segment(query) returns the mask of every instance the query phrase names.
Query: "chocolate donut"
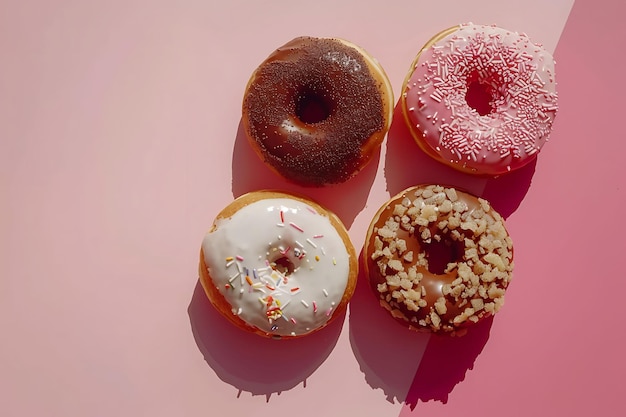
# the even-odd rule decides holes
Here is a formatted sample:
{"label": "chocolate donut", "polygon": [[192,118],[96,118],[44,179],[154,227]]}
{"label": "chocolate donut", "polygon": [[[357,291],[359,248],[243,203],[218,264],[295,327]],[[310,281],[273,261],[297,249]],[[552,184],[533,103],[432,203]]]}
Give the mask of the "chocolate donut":
{"label": "chocolate donut", "polygon": [[389,127],[393,110],[393,93],[389,82],[381,66],[360,48],[346,40],[306,37],[298,37],[274,51],[254,72],[247,86],[242,108],[242,123],[250,143],[259,156],[277,173],[295,183],[305,186],[321,186],[344,182],[361,170],[379,147]]}

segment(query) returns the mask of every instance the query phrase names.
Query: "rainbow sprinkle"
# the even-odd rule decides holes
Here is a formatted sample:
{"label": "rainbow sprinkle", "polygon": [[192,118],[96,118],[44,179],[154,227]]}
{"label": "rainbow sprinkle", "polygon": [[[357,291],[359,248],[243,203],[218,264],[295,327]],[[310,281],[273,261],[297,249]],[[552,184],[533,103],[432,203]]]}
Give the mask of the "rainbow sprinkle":
{"label": "rainbow sprinkle", "polygon": [[295,229],[301,232],[304,232],[304,230],[296,224],[294,222],[290,222],[289,225]]}

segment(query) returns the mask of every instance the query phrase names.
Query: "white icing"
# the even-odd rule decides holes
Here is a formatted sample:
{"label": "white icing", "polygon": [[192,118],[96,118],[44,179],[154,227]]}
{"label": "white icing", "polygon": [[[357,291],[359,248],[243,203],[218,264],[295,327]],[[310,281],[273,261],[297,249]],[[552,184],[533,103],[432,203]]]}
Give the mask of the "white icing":
{"label": "white icing", "polygon": [[[286,198],[275,198],[258,201],[242,208],[229,219],[217,219],[214,230],[206,235],[202,245],[206,264],[214,285],[233,307],[233,312],[250,325],[270,334],[284,336],[302,335],[312,331],[328,322],[342,298],[347,285],[350,265],[350,256],[340,235],[327,217],[319,214],[312,208],[299,201]],[[294,265],[293,273],[284,274],[271,266],[278,258],[286,258]]]}

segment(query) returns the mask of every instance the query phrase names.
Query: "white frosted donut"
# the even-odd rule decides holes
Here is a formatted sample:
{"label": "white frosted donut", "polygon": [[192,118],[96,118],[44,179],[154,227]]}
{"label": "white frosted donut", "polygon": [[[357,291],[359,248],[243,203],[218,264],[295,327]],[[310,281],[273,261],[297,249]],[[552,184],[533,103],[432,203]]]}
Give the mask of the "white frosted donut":
{"label": "white frosted donut", "polygon": [[553,56],[541,46],[532,42],[528,36],[493,26],[463,24],[442,32],[429,41],[417,56],[405,81],[401,102],[406,121],[416,141],[425,152],[439,161],[465,172],[495,176],[520,168],[533,160],[548,138],[558,106],[557,99]]}
{"label": "white frosted donut", "polygon": [[337,217],[317,204],[304,198],[277,192],[259,191],[244,195],[233,202],[218,215],[212,227],[203,240],[200,263],[200,279],[210,300],[223,315],[240,327],[264,336],[277,338],[302,336],[322,328],[343,311],[354,291],[358,267],[355,252],[345,229]]}

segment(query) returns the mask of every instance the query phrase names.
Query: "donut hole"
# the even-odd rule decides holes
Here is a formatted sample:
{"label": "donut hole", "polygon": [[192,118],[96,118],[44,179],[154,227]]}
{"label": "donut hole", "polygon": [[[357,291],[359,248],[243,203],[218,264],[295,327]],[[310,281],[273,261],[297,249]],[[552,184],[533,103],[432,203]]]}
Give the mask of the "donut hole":
{"label": "donut hole", "polygon": [[463,257],[463,246],[461,242],[457,242],[450,239],[446,239],[444,238],[439,241],[433,240],[429,243],[423,245],[423,247],[428,264],[427,269],[433,274],[440,275],[444,274],[446,268],[449,263],[453,263],[461,261]]}
{"label": "donut hole", "polygon": [[333,107],[329,99],[325,95],[311,89],[305,89],[297,96],[296,103],[296,109],[295,113],[299,120],[308,124],[313,124],[321,122],[325,120],[329,117]]}
{"label": "donut hole", "polygon": [[494,100],[491,87],[487,83],[482,83],[478,80],[469,81],[465,98],[468,105],[475,110],[481,115],[486,115],[494,112],[493,102]]}
{"label": "donut hole", "polygon": [[495,86],[502,85],[503,81],[502,76],[496,73],[486,74],[480,74],[474,70],[466,79],[466,90],[465,99],[468,106],[478,112],[482,116],[496,112],[496,103],[503,98]]}
{"label": "donut hole", "polygon": [[281,273],[282,275],[287,276],[291,275],[295,270],[296,266],[292,260],[287,256],[279,256],[270,263],[271,267]]}

